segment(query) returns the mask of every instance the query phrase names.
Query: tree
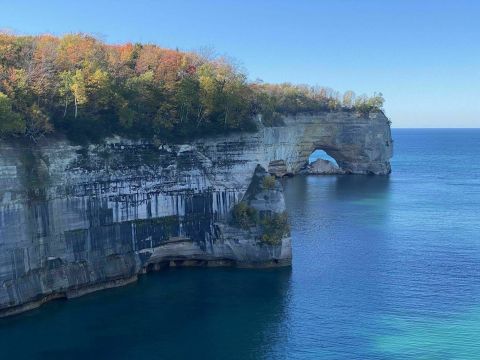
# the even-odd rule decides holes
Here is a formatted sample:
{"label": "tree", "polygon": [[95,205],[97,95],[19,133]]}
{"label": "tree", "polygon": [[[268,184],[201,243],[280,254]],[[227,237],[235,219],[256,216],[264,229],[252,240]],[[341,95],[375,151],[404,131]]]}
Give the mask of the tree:
{"label": "tree", "polygon": [[72,95],[71,89],[73,82],[73,73],[70,71],[64,71],[59,74],[60,82],[59,94],[64,100],[64,108],[63,117],[66,117],[67,113],[67,109]]}
{"label": "tree", "polygon": [[185,75],[178,83],[175,97],[180,118],[180,122],[184,122],[195,121],[195,126],[198,127],[201,114],[199,110],[200,102],[200,85],[199,81],[197,77],[193,75]]}
{"label": "tree", "polygon": [[212,64],[205,63],[198,69],[200,90],[200,115],[198,121],[199,125],[203,120],[211,118],[215,114],[216,104],[216,99],[218,91],[218,84],[215,78],[214,69]]}
{"label": "tree", "polygon": [[5,93],[0,92],[0,137],[9,136],[17,136],[25,133],[26,127],[24,119],[22,118],[20,114],[16,113],[12,110],[12,102]]}
{"label": "tree", "polygon": [[353,91],[349,90],[350,91],[346,91],[343,96],[343,106],[347,108],[352,108],[354,104],[355,98],[355,94]]}
{"label": "tree", "polygon": [[29,66],[30,72],[28,76],[32,92],[35,94],[37,103],[48,103],[58,90],[58,70],[56,66],[58,39],[52,36],[44,35],[37,38],[35,42],[35,46]]}
{"label": "tree", "polygon": [[261,114],[265,126],[283,125],[282,115],[334,110],[344,107],[365,113],[382,109],[384,96],[375,93],[373,97],[361,96],[356,99],[353,92],[344,93],[342,103],[340,95],[331,89],[286,83],[281,84],[249,83],[245,73],[233,61],[213,55],[165,49],[152,44],[136,44],[110,45],[84,34],[71,34],[61,37],[47,35],[37,36],[17,36],[0,32],[0,90],[2,94],[2,134],[24,135],[34,140],[51,131],[61,131],[74,138],[89,141],[115,133],[126,136],[149,137],[159,140],[178,141],[204,134],[255,129],[254,115]]}
{"label": "tree", "polygon": [[384,100],[383,95],[380,91],[379,93],[374,93],[374,96],[370,99],[370,103],[373,109],[381,110],[383,108]]}
{"label": "tree", "polygon": [[372,111],[376,111],[381,110],[383,106],[384,100],[382,93],[374,93],[374,97],[369,97],[365,95],[358,96],[355,100],[354,109],[362,113],[368,113]]}
{"label": "tree", "polygon": [[92,106],[100,109],[106,107],[110,101],[111,96],[110,91],[111,86],[110,83],[110,77],[108,73],[104,70],[97,68],[93,73],[89,74],[84,80],[85,94],[89,94],[84,96],[86,101],[87,96],[89,101],[93,102]]}
{"label": "tree", "polygon": [[50,122],[47,114],[45,114],[44,110],[40,108],[37,104],[33,104],[28,110],[26,118],[25,135],[35,142],[42,136],[53,131],[53,128]]}
{"label": "tree", "polygon": [[74,98],[75,110],[75,119],[78,114],[78,105],[86,104],[87,100],[84,72],[81,70],[76,70],[75,74],[73,75],[71,84],[70,89],[72,93]]}

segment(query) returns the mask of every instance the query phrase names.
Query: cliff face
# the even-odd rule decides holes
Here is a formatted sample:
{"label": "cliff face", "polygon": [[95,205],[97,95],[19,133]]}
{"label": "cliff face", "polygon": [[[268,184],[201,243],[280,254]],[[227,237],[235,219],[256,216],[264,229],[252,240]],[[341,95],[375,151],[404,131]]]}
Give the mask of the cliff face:
{"label": "cliff face", "polygon": [[329,112],[317,115],[301,115],[283,118],[286,126],[271,128],[266,131],[265,140],[265,146],[270,149],[273,156],[270,160],[275,160],[275,169],[279,169],[283,163],[285,173],[295,174],[304,166],[312,152],[317,149],[324,150],[335,159],[342,170],[347,173],[358,174],[371,174],[382,175],[391,173],[390,160],[393,154],[393,144],[388,120],[383,113],[379,112],[368,115],[362,115],[349,112]]}
{"label": "cliff face", "polygon": [[302,168],[311,152],[318,148],[328,151],[347,173],[389,174],[392,145],[389,126],[384,115],[379,113],[364,117],[344,112],[332,112],[323,114],[286,117],[282,127],[264,128],[253,134],[239,134],[197,140],[187,145],[154,145],[117,138],[85,147],[73,145],[64,140],[46,140],[34,148],[0,142],[0,314],[7,315],[26,310],[54,297],[75,297],[94,290],[120,285],[136,279],[137,274],[167,266],[220,265],[253,266],[289,265],[291,258],[290,238],[286,233],[276,244],[262,241],[262,229],[244,230],[231,224],[231,208],[248,194],[250,203],[260,211],[273,214],[283,213],[285,209],[281,186],[278,182],[270,189],[257,189],[256,193],[251,194],[252,180],[259,181],[266,176],[265,169],[282,173],[296,173]]}

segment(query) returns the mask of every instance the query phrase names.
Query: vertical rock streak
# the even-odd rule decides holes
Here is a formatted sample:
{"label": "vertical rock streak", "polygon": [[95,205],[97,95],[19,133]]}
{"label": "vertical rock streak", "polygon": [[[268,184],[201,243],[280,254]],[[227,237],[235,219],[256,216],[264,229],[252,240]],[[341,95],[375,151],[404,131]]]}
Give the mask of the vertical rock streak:
{"label": "vertical rock streak", "polygon": [[[259,132],[238,134],[215,138],[199,139],[188,145],[155,145],[116,138],[107,140],[103,144],[80,147],[61,140],[48,140],[34,149],[16,144],[0,143],[0,314],[9,314],[26,310],[52,298],[63,296],[70,297],[103,288],[120,285],[135,278],[138,273],[168,265],[225,265],[256,266],[289,264],[291,257],[290,238],[286,235],[279,244],[264,244],[254,232],[247,232],[229,225],[232,207],[244,197],[257,167],[274,168],[282,173],[296,173],[303,167],[311,152],[317,148],[327,149],[345,172],[387,174],[391,171],[389,162],[392,152],[392,143],[388,121],[381,112],[367,117],[345,112],[317,114],[283,118],[286,126],[267,128],[260,126]],[[268,200],[255,200],[255,206],[264,211],[279,213],[285,210],[281,188],[277,183]]]}

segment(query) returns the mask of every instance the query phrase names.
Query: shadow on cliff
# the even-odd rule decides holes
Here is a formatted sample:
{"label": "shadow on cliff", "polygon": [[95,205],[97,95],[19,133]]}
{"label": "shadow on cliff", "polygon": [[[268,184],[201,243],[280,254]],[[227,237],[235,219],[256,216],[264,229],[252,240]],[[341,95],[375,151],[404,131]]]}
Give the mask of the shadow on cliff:
{"label": "shadow on cliff", "polygon": [[31,202],[34,201],[44,201],[46,198],[46,188],[49,183],[48,159],[43,157],[40,151],[33,147],[18,147],[17,150],[20,156],[19,157],[20,162],[18,167],[20,175],[19,177],[27,200]]}
{"label": "shadow on cliff", "polygon": [[[6,357],[25,358],[59,358],[82,359],[93,356],[97,358],[155,358],[256,359],[280,351],[286,335],[285,323],[290,294],[291,269],[287,268],[270,270],[208,269],[172,269],[142,277],[137,284],[93,294],[67,302],[61,301],[49,303],[40,309],[16,317],[0,320],[0,348]],[[25,341],[24,334],[37,334],[29,338],[29,347],[20,345]]]}

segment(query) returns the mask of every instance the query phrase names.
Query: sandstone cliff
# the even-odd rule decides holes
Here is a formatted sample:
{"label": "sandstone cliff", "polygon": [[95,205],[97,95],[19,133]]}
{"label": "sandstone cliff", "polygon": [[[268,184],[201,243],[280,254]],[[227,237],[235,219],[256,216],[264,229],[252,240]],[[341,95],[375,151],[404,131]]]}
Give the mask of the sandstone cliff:
{"label": "sandstone cliff", "polygon": [[328,151],[337,161],[344,172],[359,174],[389,174],[392,143],[388,119],[380,112],[364,116],[348,112],[329,112],[320,114],[285,117],[283,127],[260,127],[259,131],[198,140],[186,145],[160,145],[115,138],[96,145],[76,146],[64,140],[45,140],[34,147],[0,141],[0,314],[6,315],[21,312],[56,297],[74,297],[92,291],[134,281],[139,273],[168,266],[215,266],[220,265],[253,266],[289,265],[291,257],[290,237],[286,233],[277,244],[262,241],[261,226],[251,232],[232,226],[230,222],[232,207],[248,195],[250,203],[261,211],[277,214],[285,210],[281,186],[278,182],[269,190],[259,188],[256,194],[247,194],[253,179],[265,177],[265,168],[279,175],[297,173],[304,165],[312,151],[318,148]]}

